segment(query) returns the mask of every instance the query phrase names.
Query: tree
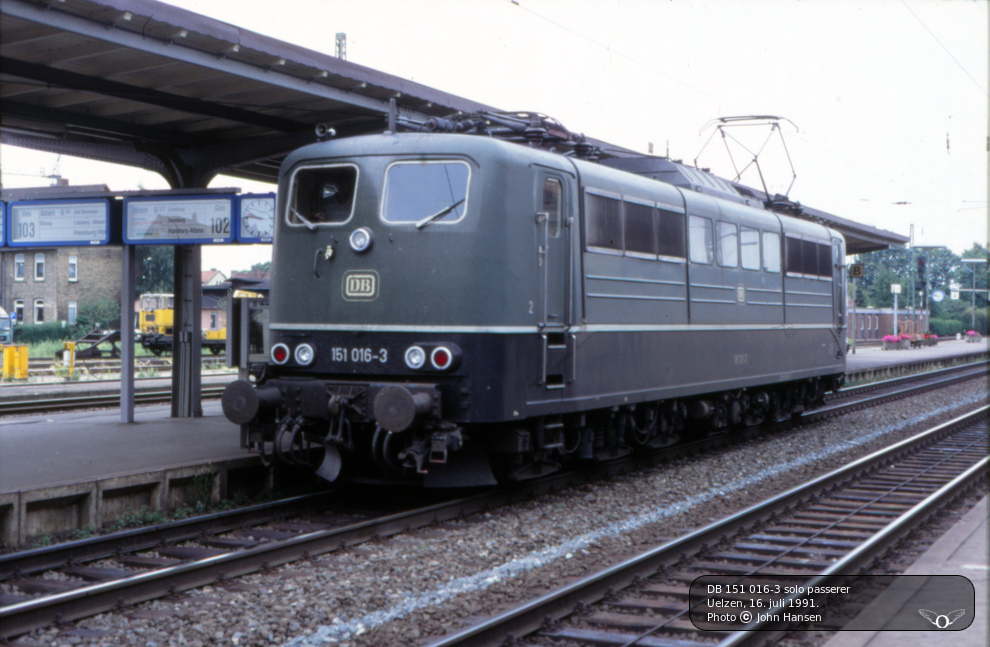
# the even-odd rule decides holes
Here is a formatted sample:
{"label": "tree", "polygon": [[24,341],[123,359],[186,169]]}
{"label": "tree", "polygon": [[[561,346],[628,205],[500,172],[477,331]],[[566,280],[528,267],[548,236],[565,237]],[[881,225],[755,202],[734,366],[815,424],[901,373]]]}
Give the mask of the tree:
{"label": "tree", "polygon": [[136,256],[138,268],[137,287],[137,296],[144,293],[172,293],[174,280],[174,248],[169,245],[143,245],[137,247]]}

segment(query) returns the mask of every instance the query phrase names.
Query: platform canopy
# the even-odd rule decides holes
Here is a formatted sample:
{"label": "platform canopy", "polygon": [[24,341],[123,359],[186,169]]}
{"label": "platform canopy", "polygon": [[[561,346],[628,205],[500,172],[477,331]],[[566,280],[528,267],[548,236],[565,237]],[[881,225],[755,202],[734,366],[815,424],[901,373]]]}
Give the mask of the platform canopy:
{"label": "platform canopy", "polygon": [[[5,144],[140,167],[160,173],[176,189],[204,187],[219,173],[252,180],[275,181],[282,158],[294,148],[316,141],[316,126],[323,123],[341,137],[385,130],[390,101],[394,99],[401,116],[415,122],[460,112],[499,111],[492,107],[328,55],[284,42],[153,0],[0,0],[0,135]],[[906,243],[907,238],[817,212],[814,218],[840,224],[852,254]],[[590,138],[589,142],[620,156],[637,154]]]}

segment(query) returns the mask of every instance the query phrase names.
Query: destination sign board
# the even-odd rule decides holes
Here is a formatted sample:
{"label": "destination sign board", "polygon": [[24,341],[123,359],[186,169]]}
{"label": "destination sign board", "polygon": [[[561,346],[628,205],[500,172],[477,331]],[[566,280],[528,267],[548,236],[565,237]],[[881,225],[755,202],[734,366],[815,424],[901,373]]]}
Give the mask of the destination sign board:
{"label": "destination sign board", "polygon": [[276,195],[272,193],[266,194],[246,194],[239,196],[238,205],[238,222],[237,237],[238,241],[246,243],[271,243],[273,238]]}
{"label": "destination sign board", "polygon": [[202,195],[194,196],[127,198],[124,202],[124,242],[130,244],[218,244],[234,242],[234,230],[233,226],[235,195]]}
{"label": "destination sign board", "polygon": [[109,200],[104,199],[84,200],[57,200],[12,202],[7,206],[9,213],[7,219],[7,240],[11,247],[55,246],[106,245],[110,240]]}

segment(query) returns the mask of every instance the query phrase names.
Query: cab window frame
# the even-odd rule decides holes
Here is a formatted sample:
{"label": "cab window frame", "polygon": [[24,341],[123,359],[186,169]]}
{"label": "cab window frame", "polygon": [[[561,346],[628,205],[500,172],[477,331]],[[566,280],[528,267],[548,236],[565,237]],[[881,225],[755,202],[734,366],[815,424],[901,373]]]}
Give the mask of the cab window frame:
{"label": "cab window frame", "polygon": [[[309,225],[292,212],[297,211],[315,227],[336,227],[345,226],[353,220],[356,208],[357,195],[360,184],[360,169],[356,163],[331,163],[329,164],[309,164],[301,165],[293,169],[288,182],[289,191],[284,214],[284,221],[287,226],[294,229],[302,228],[309,229]],[[349,168],[354,170],[353,186],[351,192],[350,210],[346,219],[342,220],[316,220],[313,214],[302,213],[295,204],[298,193],[297,184],[299,174],[303,172],[336,168]]]}

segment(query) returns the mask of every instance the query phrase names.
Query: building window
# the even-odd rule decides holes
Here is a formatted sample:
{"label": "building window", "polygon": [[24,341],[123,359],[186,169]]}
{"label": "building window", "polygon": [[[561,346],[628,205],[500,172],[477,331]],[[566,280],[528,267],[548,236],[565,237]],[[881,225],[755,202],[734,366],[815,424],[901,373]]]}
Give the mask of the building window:
{"label": "building window", "polygon": [[218,313],[210,313],[210,318],[209,329],[215,331],[219,329],[219,317]]}
{"label": "building window", "polygon": [[69,325],[75,325],[77,322],[77,301],[69,301],[68,304],[68,313],[67,313]]}
{"label": "building window", "polygon": [[19,299],[15,301],[14,308],[14,312],[16,313],[18,322],[23,322],[24,318],[24,311],[25,305],[23,299]]}
{"label": "building window", "polygon": [[25,254],[16,254],[14,264],[14,277],[15,281],[23,281],[25,278]]}
{"label": "building window", "polygon": [[37,324],[45,322],[44,311],[44,300],[40,299],[36,299],[34,302],[34,323]]}
{"label": "building window", "polygon": [[45,253],[36,253],[35,256],[35,280],[40,281],[44,280],[45,276]]}
{"label": "building window", "polygon": [[73,282],[78,281],[78,259],[77,255],[69,255],[68,260],[68,281]]}

